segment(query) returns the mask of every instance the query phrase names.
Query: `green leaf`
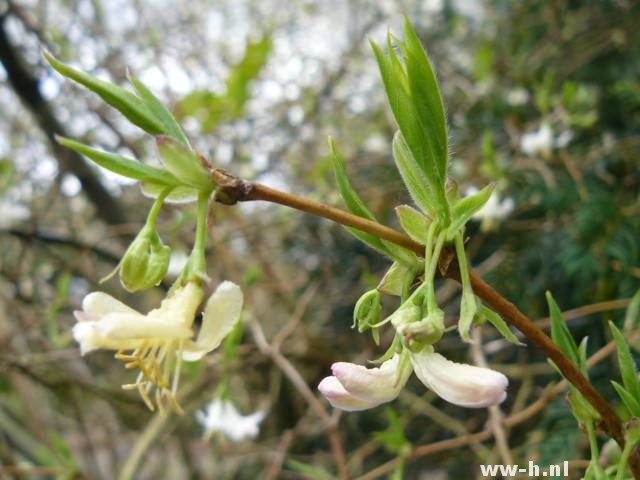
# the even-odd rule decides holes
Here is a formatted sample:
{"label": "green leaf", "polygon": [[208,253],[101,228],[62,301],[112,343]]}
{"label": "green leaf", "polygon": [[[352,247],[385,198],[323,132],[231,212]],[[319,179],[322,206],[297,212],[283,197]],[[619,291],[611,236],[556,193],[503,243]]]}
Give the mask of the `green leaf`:
{"label": "green leaf", "polygon": [[[362,217],[374,222],[378,221],[365,205],[353,188],[348,179],[344,163],[344,159],[337,151],[331,136],[328,140],[336,182],[339,191],[348,210],[355,215]],[[345,227],[350,233],[360,240],[395,260],[407,265],[417,265],[419,262],[415,254],[390,242],[387,242],[369,233],[361,231],[355,228]]]}
{"label": "green leaf", "polygon": [[503,337],[510,342],[516,345],[520,346],[524,346],[524,342],[523,344],[512,331],[504,320],[496,312],[483,305],[479,305],[479,315],[484,319],[490,322]]}
{"label": "green leaf", "polygon": [[568,356],[573,363],[578,367],[580,367],[580,355],[577,346],[566,325],[565,321],[559,308],[552,296],[550,292],[546,291],[546,297],[549,308],[551,319],[551,335],[554,342],[564,354]]}
{"label": "green leaf", "polygon": [[468,196],[462,199],[455,204],[452,209],[452,221],[447,230],[447,238],[453,238],[460,228],[464,226],[469,219],[486,204],[494,190],[496,184],[490,184],[483,188],[481,191],[474,195]]}
{"label": "green leaf", "polygon": [[64,137],[56,136],[58,143],[83,155],[101,167],[119,175],[137,180],[143,182],[150,182],[160,185],[162,190],[166,190],[167,186],[176,186],[180,184],[180,181],[168,171],[147,165],[136,160],[113,153],[98,150],[76,141]]}
{"label": "green leaf", "polygon": [[397,131],[394,137],[392,145],[393,154],[396,166],[411,197],[419,208],[433,218],[437,218],[439,210],[436,200],[432,198],[432,194],[430,190],[429,185],[424,175],[418,166],[400,131]]}
{"label": "green leaf", "polygon": [[353,188],[348,178],[345,167],[344,157],[337,152],[333,139],[329,137],[328,142],[331,155],[336,182],[339,191],[349,211],[354,214],[372,221],[377,221],[374,215],[368,209]]}
{"label": "green leaf", "polygon": [[611,381],[612,384],[617,391],[618,395],[629,411],[632,416],[636,417],[640,417],[640,401],[635,397],[626,389],[621,385],[615,381]]}
{"label": "green leaf", "polygon": [[141,99],[137,97],[131,92],[114,84],[99,79],[85,72],[73,68],[57,59],[49,53],[43,50],[42,54],[46,61],[57,71],[62,75],[82,85],[100,96],[103,100],[123,114],[127,119],[148,133],[153,135],[157,135],[167,133],[162,123],[158,120]]}
{"label": "green leaf", "polygon": [[[179,185],[173,189],[165,199],[165,202],[170,203],[184,203],[196,201],[198,197],[198,190],[189,186]],[[157,198],[166,191],[167,186],[162,184],[151,182],[142,182],[140,186],[143,194],[148,197]]]}
{"label": "green leaf", "polygon": [[247,44],[245,54],[242,60],[231,68],[231,72],[226,80],[226,90],[222,95],[209,90],[195,90],[184,97],[179,103],[178,117],[192,116],[200,120],[202,131],[207,132],[213,131],[220,122],[227,121],[234,121],[242,116],[250,92],[249,87],[251,82],[257,77],[267,61],[272,48],[272,42],[269,35],[260,40]]}
{"label": "green leaf", "polygon": [[444,105],[434,70],[426,53],[409,20],[405,17],[404,24],[406,48],[403,49],[411,93],[420,120],[428,134],[430,148],[436,177],[444,185],[447,175],[448,151],[448,137]]}
{"label": "green leaf", "polygon": [[431,222],[430,219],[415,209],[407,205],[401,205],[395,208],[400,224],[407,234],[415,241],[422,244],[426,244],[427,231]]}
{"label": "green leaf", "polygon": [[387,271],[377,287],[378,290],[385,293],[396,296],[401,296],[403,288],[405,285],[407,277],[411,277],[410,281],[412,281],[415,276],[416,270],[401,263],[395,261]]}
{"label": "green leaf", "polygon": [[[328,140],[336,183],[340,194],[348,210],[355,215],[377,222],[376,218],[368,209],[353,188],[347,176],[343,157],[337,152],[333,140],[330,136]],[[392,254],[383,243],[381,239],[373,235],[354,228],[346,227],[349,232],[365,243],[389,256]]]}
{"label": "green leaf", "polygon": [[579,369],[583,372],[587,372],[587,351],[588,337],[584,337],[581,341],[578,347],[579,357],[580,361],[579,365]]}
{"label": "green leaf", "polygon": [[635,399],[640,399],[640,382],[638,379],[638,373],[628,345],[623,335],[617,328],[612,321],[608,322],[616,343],[617,354],[619,366],[624,386]]}
{"label": "green leaf", "polygon": [[437,207],[440,220],[446,225],[449,221],[448,205],[445,193],[446,171],[448,159],[447,150],[446,126],[442,102],[433,71],[426,55],[410,25],[405,25],[407,44],[397,42],[404,55],[405,66],[402,65],[391,45],[388,35],[389,52],[387,57],[375,42],[370,41],[378,64],[391,110],[408,147],[419,167],[431,186],[434,202]]}
{"label": "green leaf", "polygon": [[152,113],[162,124],[164,128],[164,132],[168,135],[182,142],[187,146],[190,146],[189,142],[181,128],[171,113],[155,95],[136,77],[129,71],[127,71],[127,77],[136,90],[136,91],[147,107]]}
{"label": "green leaf", "polygon": [[626,311],[624,323],[624,330],[629,330],[635,327],[640,319],[640,288],[634,295]]}
{"label": "green leaf", "polygon": [[213,181],[200,162],[198,155],[185,145],[179,141],[171,137],[165,136],[157,136],[156,142],[162,161],[168,170],[183,183],[202,191],[211,190],[215,187]]}

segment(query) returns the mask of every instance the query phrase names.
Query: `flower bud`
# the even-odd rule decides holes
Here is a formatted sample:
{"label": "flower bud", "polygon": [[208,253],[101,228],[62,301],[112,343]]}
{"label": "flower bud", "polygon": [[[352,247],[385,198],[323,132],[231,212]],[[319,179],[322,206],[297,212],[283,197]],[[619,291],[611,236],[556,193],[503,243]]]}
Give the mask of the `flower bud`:
{"label": "flower bud", "polygon": [[359,332],[363,332],[368,329],[373,325],[379,322],[379,319],[381,310],[380,293],[376,288],[363,294],[357,302],[354,308],[353,318],[354,322],[352,328],[357,327]]}
{"label": "flower bud", "polygon": [[119,276],[122,284],[128,291],[133,292],[158,285],[166,275],[170,257],[170,248],[164,245],[155,229],[147,224],[140,232],[128,248],[120,264]]}
{"label": "flower bud", "polygon": [[422,321],[403,324],[397,328],[398,332],[403,335],[408,344],[418,342],[420,348],[425,345],[431,345],[439,341],[443,334],[445,329],[444,324],[444,313],[440,308],[433,309]]}
{"label": "flower bud", "polygon": [[473,292],[468,293],[464,292],[462,296],[460,308],[460,313],[458,325],[458,329],[461,339],[465,342],[472,343],[470,336],[470,331],[472,323],[477,311],[477,304]]}
{"label": "flower bud", "polygon": [[390,320],[393,326],[398,330],[405,325],[416,322],[420,319],[422,312],[421,307],[415,304],[412,300],[408,300],[403,304],[391,315]]}

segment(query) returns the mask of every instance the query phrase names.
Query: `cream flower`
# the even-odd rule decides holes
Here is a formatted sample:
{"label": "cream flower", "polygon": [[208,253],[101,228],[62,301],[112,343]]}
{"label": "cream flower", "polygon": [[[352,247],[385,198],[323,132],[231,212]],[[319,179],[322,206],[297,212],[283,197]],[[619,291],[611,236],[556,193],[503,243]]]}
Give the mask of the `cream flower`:
{"label": "cream flower", "polygon": [[181,361],[196,361],[218,346],[239,320],[243,301],[242,293],[239,287],[231,282],[226,281],[220,284],[208,300],[204,310],[202,325],[196,341],[192,340],[192,326],[197,309],[204,295],[200,286],[191,282],[177,290],[173,295],[163,300],[160,307],[144,315],[102,292],[94,292],[84,298],[81,311],[74,312],[78,322],[73,328],[73,336],[80,345],[82,355],[97,349],[117,350],[116,357],[126,363],[125,368],[136,368],[140,370],[135,383],[122,386],[126,389],[137,388],[148,407],[154,411],[154,404],[149,394],[155,386],[155,403],[162,412],[166,403],[179,413],[183,413],[175,398],[180,372]]}
{"label": "cream flower", "polygon": [[[422,383],[448,402],[468,408],[479,408],[499,404],[505,399],[508,380],[503,374],[489,369],[453,362],[433,351],[433,347],[428,346],[416,354],[405,349],[408,354],[396,354],[378,368],[368,369],[362,366],[341,362],[333,364],[332,369],[334,375],[323,379],[317,387],[333,407],[348,411],[358,411],[372,408],[395,399],[405,384],[413,368]],[[409,356],[410,362],[404,361],[405,355]]]}
{"label": "cream flower", "polygon": [[324,378],[317,387],[320,391],[334,407],[348,411],[357,411],[375,407],[381,404],[394,400],[404,386],[411,372],[411,366],[406,362],[402,361],[401,355],[395,354],[392,358],[382,363],[380,367],[369,369],[363,366],[345,362],[339,362],[332,365],[333,376]]}
{"label": "cream flower", "polygon": [[259,410],[249,415],[243,416],[230,401],[216,399],[207,405],[204,410],[196,413],[196,419],[204,428],[204,437],[207,441],[214,433],[218,432],[223,434],[231,440],[238,443],[246,438],[255,438],[259,432],[259,426],[265,416],[264,412]]}
{"label": "cream flower", "polygon": [[423,384],[432,390],[439,396],[450,403],[469,408],[481,408],[501,403],[506,397],[506,389],[508,385],[508,379],[503,374],[490,369],[464,364],[456,363],[433,351],[433,347],[429,346],[417,353],[410,352],[411,360],[416,374]]}
{"label": "cream flower", "polygon": [[521,137],[520,148],[522,152],[529,156],[534,156],[538,154],[547,155],[551,152],[554,144],[553,132],[550,125],[544,121],[537,131],[526,133]]}

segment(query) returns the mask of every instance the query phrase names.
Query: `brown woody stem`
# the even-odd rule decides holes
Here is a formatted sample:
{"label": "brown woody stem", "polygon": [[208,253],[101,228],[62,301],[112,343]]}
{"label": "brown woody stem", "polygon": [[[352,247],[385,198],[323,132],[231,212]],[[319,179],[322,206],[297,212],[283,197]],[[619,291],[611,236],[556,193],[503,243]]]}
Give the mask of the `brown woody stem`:
{"label": "brown woody stem", "polygon": [[[624,445],[624,435],[621,420],[609,404],[570,360],[537,325],[469,268],[471,283],[474,293],[495,311],[520,331],[546,355],[556,365],[563,375],[589,402],[601,415],[604,429],[623,449]],[[214,169],[210,174],[219,188],[216,195],[216,201],[227,204],[248,201],[265,201],[282,205],[331,220],[342,225],[358,229],[394,243],[420,255],[424,254],[424,246],[412,240],[402,233],[388,227],[316,201],[237,178],[222,170]],[[457,260],[450,261],[442,276],[460,281]],[[640,479],[640,456],[637,450],[629,459],[634,478]]]}

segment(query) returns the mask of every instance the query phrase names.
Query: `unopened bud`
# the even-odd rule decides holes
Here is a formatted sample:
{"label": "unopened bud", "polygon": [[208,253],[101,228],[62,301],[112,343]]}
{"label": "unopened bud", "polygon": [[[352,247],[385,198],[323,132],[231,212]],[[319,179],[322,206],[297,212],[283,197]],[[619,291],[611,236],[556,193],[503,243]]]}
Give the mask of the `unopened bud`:
{"label": "unopened bud", "polygon": [[402,335],[409,344],[414,343],[418,343],[417,347],[421,348],[425,345],[432,345],[440,340],[445,330],[444,323],[444,312],[438,308],[432,310],[425,318],[419,321],[403,324],[397,328],[398,332]]}
{"label": "unopened bud", "polygon": [[352,328],[357,327],[359,332],[363,332],[380,321],[381,308],[380,293],[376,288],[363,294],[357,302],[354,308],[353,318],[354,322]]}
{"label": "unopened bud", "polygon": [[164,245],[155,229],[147,225],[140,232],[128,248],[121,262],[119,275],[122,284],[128,291],[133,292],[158,285],[166,275],[170,257],[170,248]]}
{"label": "unopened bud", "polygon": [[390,320],[393,326],[399,331],[405,325],[419,321],[422,311],[421,307],[415,304],[412,300],[408,300],[403,304],[391,315]]}
{"label": "unopened bud", "polygon": [[472,292],[469,294],[463,292],[460,308],[460,316],[458,324],[458,329],[461,339],[465,342],[472,343],[471,339],[469,334],[473,320],[476,314],[477,308],[475,297]]}

